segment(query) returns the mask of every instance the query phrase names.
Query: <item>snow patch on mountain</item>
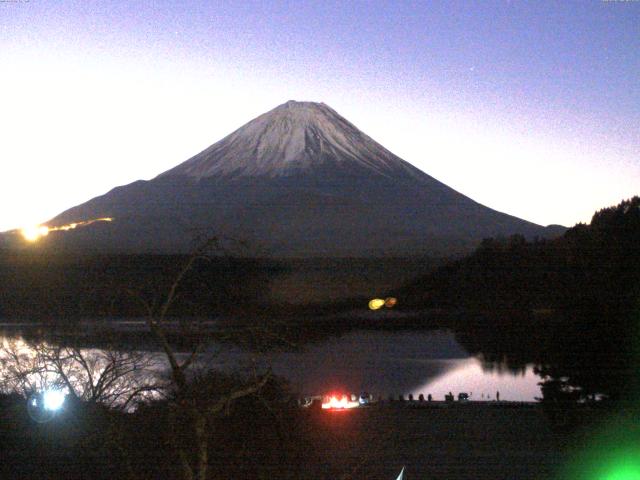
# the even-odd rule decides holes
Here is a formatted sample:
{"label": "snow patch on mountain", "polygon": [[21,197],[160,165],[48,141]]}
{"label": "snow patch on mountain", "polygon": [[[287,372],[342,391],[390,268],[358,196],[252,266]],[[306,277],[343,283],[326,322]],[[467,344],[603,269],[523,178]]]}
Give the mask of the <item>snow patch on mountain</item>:
{"label": "snow patch on mountain", "polygon": [[411,178],[416,180],[430,177],[390,152],[365,134],[331,108],[323,103],[290,101],[256,118],[197,155],[159,176],[182,175],[199,179],[210,177],[277,177],[311,173],[317,168],[360,174],[367,173],[392,178]]}

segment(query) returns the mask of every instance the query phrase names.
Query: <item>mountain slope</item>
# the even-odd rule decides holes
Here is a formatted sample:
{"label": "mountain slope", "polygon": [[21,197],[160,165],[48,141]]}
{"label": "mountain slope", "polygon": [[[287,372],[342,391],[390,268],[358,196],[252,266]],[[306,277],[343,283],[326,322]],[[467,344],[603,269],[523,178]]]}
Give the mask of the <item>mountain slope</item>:
{"label": "mountain slope", "polygon": [[545,236],[548,232],[542,227],[485,207],[439,182],[388,151],[325,104],[290,101],[258,117],[187,161],[149,181],[140,181],[121,187],[62,213],[51,221],[49,225],[60,225],[90,218],[113,217],[112,223],[49,236],[46,240],[60,248],[153,252],[184,252],[192,248],[196,236],[218,234],[248,241],[251,247],[247,254],[283,256],[375,256],[461,253],[474,247],[484,237],[517,233],[527,236]]}

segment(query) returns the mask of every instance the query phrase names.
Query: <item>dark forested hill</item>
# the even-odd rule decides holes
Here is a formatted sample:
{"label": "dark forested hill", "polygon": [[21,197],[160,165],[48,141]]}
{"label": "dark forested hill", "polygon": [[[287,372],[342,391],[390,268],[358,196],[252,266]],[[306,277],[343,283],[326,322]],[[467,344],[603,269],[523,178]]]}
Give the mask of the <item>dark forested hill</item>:
{"label": "dark forested hill", "polygon": [[558,239],[529,241],[518,235],[500,239],[486,239],[472,255],[443,267],[405,288],[400,295],[411,306],[446,308],[476,313],[465,317],[455,325],[459,339],[471,350],[484,355],[490,361],[505,361],[515,367],[532,362],[539,365],[541,373],[549,379],[563,379],[557,387],[580,398],[600,393],[616,399],[629,395],[637,376],[640,318],[640,197],[636,197],[595,213],[590,224],[577,224]]}

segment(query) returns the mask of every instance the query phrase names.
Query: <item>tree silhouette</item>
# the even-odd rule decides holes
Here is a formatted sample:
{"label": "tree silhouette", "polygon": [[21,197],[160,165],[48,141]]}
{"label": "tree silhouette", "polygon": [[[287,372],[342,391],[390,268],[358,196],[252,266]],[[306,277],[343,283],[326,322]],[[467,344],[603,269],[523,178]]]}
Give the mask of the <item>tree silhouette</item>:
{"label": "tree silhouette", "polygon": [[[168,339],[168,314],[181,293],[180,289],[187,276],[192,273],[197,262],[210,260],[210,255],[222,252],[222,248],[217,238],[211,238],[204,242],[188,259],[179,271],[163,296],[150,300],[131,289],[130,294],[142,305],[147,313],[145,321],[149,331],[160,347],[168,363],[170,371],[170,384],[167,395],[169,407],[169,430],[173,432],[188,431],[188,442],[176,436],[172,437],[173,445],[181,464],[182,476],[185,480],[206,480],[209,465],[210,431],[217,416],[229,410],[230,406],[234,401],[258,393],[272,378],[271,370],[262,371],[254,370],[250,379],[240,384],[219,382],[219,377],[208,367],[204,371],[194,368],[205,338],[211,338],[198,322],[181,322],[182,333],[201,339],[195,342],[185,359],[181,360],[176,349]],[[218,332],[218,338],[226,334]]]}

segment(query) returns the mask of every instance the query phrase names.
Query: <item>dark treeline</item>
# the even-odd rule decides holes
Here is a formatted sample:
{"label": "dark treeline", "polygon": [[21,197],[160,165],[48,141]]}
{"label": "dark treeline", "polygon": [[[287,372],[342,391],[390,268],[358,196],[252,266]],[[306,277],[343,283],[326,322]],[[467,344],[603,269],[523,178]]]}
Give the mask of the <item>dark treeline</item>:
{"label": "dark treeline", "polygon": [[[118,255],[86,256],[58,255],[33,251],[10,252],[0,252],[0,318],[7,320],[45,320],[69,322],[74,319],[104,317],[120,318],[142,316],[146,314],[137,297],[152,301],[167,290],[189,257],[181,255]],[[267,279],[274,273],[286,267],[270,260],[221,257],[199,259],[181,283],[181,296],[173,307],[172,314],[187,316],[209,315],[222,309],[232,310],[234,306],[260,303],[266,290]]]}
{"label": "dark treeline", "polygon": [[[251,318],[258,316],[287,317],[314,316],[346,311],[355,308],[365,308],[371,296],[390,289],[385,283],[399,284],[443,262],[428,258],[389,258],[385,259],[341,258],[274,259],[211,255],[198,259],[180,284],[180,295],[169,313],[174,317],[201,317],[210,319],[221,315]],[[67,325],[78,319],[127,318],[145,316],[146,312],[139,300],[157,301],[166,292],[180,270],[189,260],[189,255],[130,254],[76,255],[40,250],[34,244],[34,248],[19,250],[0,250],[0,318],[4,321],[44,321]],[[310,290],[319,292],[315,297]]]}
{"label": "dark treeline", "polygon": [[458,338],[470,351],[482,354],[488,363],[503,364],[517,370],[528,363],[535,363],[546,380],[542,390],[547,399],[589,400],[600,393],[615,401],[630,398],[637,389],[640,314],[640,197],[635,197],[616,206],[597,211],[589,225],[577,224],[558,239],[526,241],[522,236],[484,240],[475,253],[461,260],[451,263],[408,287],[402,294],[413,306],[464,311],[453,324]]}

